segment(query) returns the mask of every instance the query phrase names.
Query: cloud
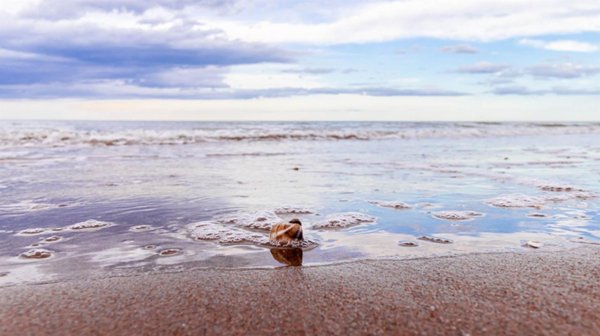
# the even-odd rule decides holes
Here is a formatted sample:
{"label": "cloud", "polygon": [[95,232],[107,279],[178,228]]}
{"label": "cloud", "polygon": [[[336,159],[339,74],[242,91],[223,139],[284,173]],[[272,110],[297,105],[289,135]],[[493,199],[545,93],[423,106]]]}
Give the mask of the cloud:
{"label": "cloud", "polygon": [[493,93],[497,95],[534,95],[545,94],[545,91],[539,90],[532,90],[524,86],[513,85],[511,86],[506,86],[498,87],[492,90],[492,94]]}
{"label": "cloud", "polygon": [[524,0],[502,1],[458,0],[447,6],[441,6],[437,0],[409,1],[383,1],[361,5],[352,4],[338,7],[341,16],[324,21],[310,22],[287,22],[274,19],[277,15],[257,22],[237,21],[222,19],[207,20],[207,26],[222,29],[230,37],[247,41],[257,41],[269,43],[289,43],[334,44],[382,42],[418,37],[472,41],[489,41],[556,34],[568,34],[600,31],[600,2],[585,0],[574,0],[567,2],[560,0]]}
{"label": "cloud", "polygon": [[187,89],[188,88],[227,88],[228,86],[224,81],[225,76],[228,71],[227,68],[214,66],[197,68],[190,68],[180,67],[159,72],[144,74],[140,74],[133,82],[139,86],[148,87],[168,88],[170,87]]}
{"label": "cloud", "polygon": [[420,96],[429,97],[441,97],[464,96],[466,93],[436,88],[408,88],[374,87],[347,88],[325,87],[309,88],[291,87],[269,88],[260,89],[221,87],[176,86],[172,87],[164,86],[141,85],[123,80],[106,80],[86,81],[56,85],[52,83],[45,83],[9,85],[0,85],[0,98],[25,98],[34,99],[72,97],[83,97],[107,99],[126,98],[170,98],[193,99],[246,99],[284,97],[322,95],[357,95],[379,97],[397,97],[401,96],[416,97]]}
{"label": "cloud", "polygon": [[493,94],[500,95],[522,95],[526,96],[535,95],[563,95],[567,96],[588,95],[597,96],[595,95],[600,95],[600,89],[577,89],[560,87],[556,87],[549,89],[539,89],[535,90],[522,86],[505,86],[501,87],[498,87],[491,91]]}
{"label": "cloud", "polygon": [[495,64],[487,62],[480,62],[475,64],[467,65],[459,67],[456,71],[460,73],[471,74],[496,74],[506,70],[510,69],[510,66],[505,64]]}
{"label": "cloud", "polygon": [[478,49],[470,45],[464,44],[459,45],[447,46],[446,46],[441,49],[443,53],[462,54],[474,54],[478,53]]}
{"label": "cloud", "polygon": [[138,23],[144,16],[129,14],[115,14],[105,21],[103,16],[61,21],[8,19],[1,22],[5,29],[0,29],[0,85],[20,85],[54,83],[58,84],[73,83],[98,83],[107,80],[120,80],[142,86],[171,87],[178,85],[185,87],[222,87],[225,68],[232,65],[268,63],[291,63],[296,56],[290,52],[269,45],[227,40],[220,31],[206,29],[193,23],[176,20],[168,26]]}
{"label": "cloud", "polygon": [[562,63],[558,64],[543,64],[532,66],[527,69],[527,73],[538,78],[554,78],[569,79],[593,76],[600,73],[600,67],[594,66],[589,66],[571,63]]}
{"label": "cloud", "polygon": [[582,42],[578,41],[568,40],[546,41],[534,39],[522,39],[517,42],[521,45],[533,47],[541,49],[556,51],[571,52],[594,52],[600,50],[600,46],[586,42]]}
{"label": "cloud", "polygon": [[488,82],[490,84],[497,84],[503,81],[509,80],[527,75],[540,79],[573,79],[593,76],[600,73],[600,67],[573,63],[550,63],[534,65],[519,69],[505,64],[497,64],[486,62],[478,62],[480,63],[462,66],[453,71],[465,74],[486,75],[490,75]]}
{"label": "cloud", "polygon": [[286,73],[303,74],[327,74],[335,72],[336,70],[332,68],[318,68],[308,67],[306,68],[296,68],[284,69],[280,72]]}
{"label": "cloud", "polygon": [[228,8],[235,4],[237,0],[63,0],[59,1],[47,0],[42,0],[23,10],[23,15],[29,17],[52,19],[59,19],[72,18],[84,15],[89,12],[96,11],[112,12],[115,11],[128,11],[136,13],[141,13],[150,9],[159,8],[180,10],[190,6],[207,8],[211,9]]}

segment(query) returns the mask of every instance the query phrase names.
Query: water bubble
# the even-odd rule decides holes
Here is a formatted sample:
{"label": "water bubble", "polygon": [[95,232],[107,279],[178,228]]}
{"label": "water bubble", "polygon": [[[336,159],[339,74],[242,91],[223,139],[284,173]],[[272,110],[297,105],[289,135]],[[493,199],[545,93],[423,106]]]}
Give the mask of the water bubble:
{"label": "water bubble", "polygon": [[152,230],[154,227],[150,225],[145,225],[146,224],[142,225],[137,225],[130,228],[129,231],[134,232],[142,232]]}
{"label": "water bubble", "polygon": [[72,225],[68,227],[68,229],[73,230],[97,230],[111,226],[115,225],[114,224],[109,222],[100,221],[92,219],[90,219],[83,222],[77,223]]}
{"label": "water bubble", "polygon": [[19,232],[18,235],[36,235],[44,233],[47,230],[43,228],[29,228]]}
{"label": "water bubble", "polygon": [[159,250],[159,255],[162,256],[173,256],[178,255],[182,253],[182,249],[176,248],[168,248],[160,251]]}
{"label": "water bubble", "polygon": [[428,236],[424,235],[417,238],[417,239],[430,242],[442,244],[451,244],[453,241],[449,239],[430,236]]}
{"label": "water bubble", "polygon": [[43,239],[43,242],[56,242],[62,240],[62,237],[58,236],[49,236],[51,237],[47,237]]}
{"label": "water bubble", "polygon": [[54,254],[51,251],[43,249],[33,249],[28,251],[21,253],[21,257],[29,259],[45,259],[50,257]]}

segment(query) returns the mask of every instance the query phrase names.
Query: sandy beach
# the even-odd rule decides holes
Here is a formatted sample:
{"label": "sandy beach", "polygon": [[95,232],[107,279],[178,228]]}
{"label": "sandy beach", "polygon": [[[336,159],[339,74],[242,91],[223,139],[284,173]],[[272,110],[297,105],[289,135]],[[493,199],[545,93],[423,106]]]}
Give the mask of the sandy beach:
{"label": "sandy beach", "polygon": [[273,334],[427,334],[483,335],[488,334],[567,335],[592,335],[600,333],[600,248],[594,245],[583,245],[578,248],[562,252],[535,251],[523,253],[474,254],[461,256],[397,261],[363,261],[324,266],[242,270],[201,270],[179,273],[148,274],[140,276],[9,287],[0,289],[0,335],[69,335],[102,334],[120,335]]}

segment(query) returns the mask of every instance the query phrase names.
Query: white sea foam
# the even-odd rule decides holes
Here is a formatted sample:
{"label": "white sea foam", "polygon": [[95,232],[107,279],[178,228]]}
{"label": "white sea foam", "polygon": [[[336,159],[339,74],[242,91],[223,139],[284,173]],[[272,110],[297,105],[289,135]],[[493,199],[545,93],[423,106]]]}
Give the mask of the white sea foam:
{"label": "white sea foam", "polygon": [[279,223],[283,222],[283,220],[273,212],[267,211],[258,211],[260,212],[246,213],[231,215],[215,219],[218,222],[224,224],[232,224],[243,227],[247,228],[263,230],[270,230],[273,225]]}
{"label": "white sea foam", "polygon": [[523,194],[510,194],[500,196],[487,200],[486,203],[493,206],[503,208],[534,208],[538,209],[543,207],[546,203],[546,200],[542,197],[525,195]]}
{"label": "white sea foam", "polygon": [[293,214],[314,214],[315,212],[316,211],[307,208],[299,207],[288,206],[285,206],[277,208],[273,211],[276,214],[282,215]]}
{"label": "white sea foam", "polygon": [[349,212],[345,213],[340,213],[329,215],[324,221],[316,223],[312,226],[315,229],[326,229],[345,228],[365,224],[371,224],[375,222],[376,218],[372,216],[363,213],[355,212]]}
{"label": "white sea foam", "polygon": [[221,127],[210,127],[194,129],[180,129],[158,130],[147,129],[95,130],[52,127],[18,127],[8,127],[0,128],[0,146],[59,146],[80,145],[103,146],[152,145],[181,145],[220,141],[285,141],[308,140],[330,140],[334,141],[347,140],[398,139],[455,138],[479,138],[484,137],[568,134],[591,134],[600,133],[600,124],[572,123],[555,125],[528,123],[509,123],[493,124],[471,123],[451,123],[447,124],[419,124],[414,127],[386,127],[385,125],[369,124],[367,128],[341,124],[334,128],[314,125],[300,127],[273,124],[225,128]]}
{"label": "white sea foam", "polygon": [[129,231],[134,232],[141,232],[153,230],[154,228],[153,226],[145,224],[141,224],[143,225],[137,225],[129,228]]}
{"label": "white sea foam", "polygon": [[38,235],[48,233],[48,230],[50,229],[44,228],[28,228],[18,232],[17,235],[22,236]]}
{"label": "white sea foam", "polygon": [[437,211],[432,214],[435,218],[447,220],[458,221],[462,221],[471,220],[478,217],[482,217],[484,214],[479,212],[471,211]]}
{"label": "white sea foam", "polygon": [[45,259],[50,257],[53,256],[53,252],[45,249],[32,249],[27,251],[20,254],[21,257],[28,259]]}
{"label": "white sea foam", "polygon": [[552,193],[533,196],[521,194],[515,194],[503,195],[487,200],[486,203],[493,206],[503,208],[531,208],[540,209],[551,203],[563,202],[573,200],[584,200],[596,197],[595,193],[584,191],[578,191],[576,192]]}
{"label": "white sea foam", "polygon": [[397,201],[385,201],[371,200],[373,201],[369,201],[369,203],[379,206],[379,207],[390,208],[398,210],[408,209],[413,208],[408,204],[403,202]]}
{"label": "white sea foam", "polygon": [[192,239],[201,240],[215,241],[221,244],[242,244],[246,243],[260,245],[265,245],[270,243],[267,235],[257,232],[253,232],[236,227],[230,224],[225,224],[214,221],[203,221],[187,225]]}
{"label": "white sea foam", "polygon": [[76,231],[94,231],[106,228],[115,225],[114,223],[90,219],[83,222],[80,222],[66,227],[66,229]]}

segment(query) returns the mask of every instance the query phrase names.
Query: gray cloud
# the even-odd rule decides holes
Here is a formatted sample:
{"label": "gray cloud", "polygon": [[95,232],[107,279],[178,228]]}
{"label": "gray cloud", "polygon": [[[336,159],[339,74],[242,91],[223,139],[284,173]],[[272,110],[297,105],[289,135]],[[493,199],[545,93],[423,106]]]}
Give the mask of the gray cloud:
{"label": "gray cloud", "polygon": [[471,74],[494,74],[502,72],[511,68],[509,65],[501,64],[495,64],[487,62],[481,62],[475,64],[467,65],[459,67],[456,71],[460,73]]}
{"label": "gray cloud", "polygon": [[406,88],[402,89],[383,87],[339,88],[330,87],[309,89],[301,88],[253,89],[239,89],[235,90],[227,87],[201,87],[190,85],[179,85],[171,87],[160,85],[148,85],[120,80],[98,80],[94,81],[84,81],[76,83],[70,83],[63,85],[55,85],[51,83],[39,84],[0,85],[0,98],[49,98],[72,97],[88,97],[102,99],[125,98],[167,98],[190,99],[243,99],[283,97],[314,95],[333,95],[350,94],[381,97],[406,96],[458,96],[467,95],[464,93],[434,88]]}
{"label": "gray cloud", "polygon": [[600,73],[600,67],[580,65],[571,63],[563,63],[561,64],[543,64],[530,67],[526,71],[531,75],[540,78],[557,78],[568,79],[592,76]]}
{"label": "gray cloud", "polygon": [[305,68],[291,68],[280,71],[284,73],[303,74],[315,74],[313,75],[322,74],[328,74],[338,72],[343,74],[347,74],[356,72],[357,70],[353,68],[336,69],[332,68],[307,67]]}
{"label": "gray cloud", "polygon": [[547,92],[540,90],[532,90],[523,86],[514,85],[510,86],[504,86],[495,88],[492,92],[493,93],[497,95],[537,95],[544,94]]}
{"label": "gray cloud", "polygon": [[152,8],[159,7],[171,9],[182,9],[188,6],[202,7],[212,9],[227,9],[235,4],[238,0],[62,0],[58,1],[50,0],[43,0],[23,13],[25,16],[38,18],[55,19],[60,19],[77,17],[91,11],[103,11],[107,12],[116,11],[127,11],[140,13]]}
{"label": "gray cloud", "polygon": [[335,72],[336,70],[332,68],[316,68],[309,67],[305,68],[295,68],[285,69],[280,72],[286,73],[303,74],[327,74]]}
{"label": "gray cloud", "polygon": [[[53,83],[101,82],[105,80],[119,80],[144,86],[166,87],[180,85],[187,87],[224,87],[222,74],[227,66],[234,65],[266,63],[292,63],[295,57],[293,53],[267,45],[226,40],[220,31],[200,29],[196,23],[180,22],[169,29],[133,28],[115,28],[74,21],[57,22],[23,20],[19,22],[9,22],[5,29],[0,30],[0,85],[27,85]],[[172,72],[179,72],[180,78],[173,77]]]}
{"label": "gray cloud", "polygon": [[474,54],[478,53],[478,49],[470,45],[462,44],[460,45],[446,46],[442,48],[441,47],[441,51],[445,53],[458,54]]}
{"label": "gray cloud", "polygon": [[522,86],[504,86],[502,87],[498,87],[491,91],[493,94],[502,95],[523,95],[527,96],[534,95],[595,95],[600,95],[600,89],[577,89],[560,87],[556,87],[549,89],[532,89]]}

